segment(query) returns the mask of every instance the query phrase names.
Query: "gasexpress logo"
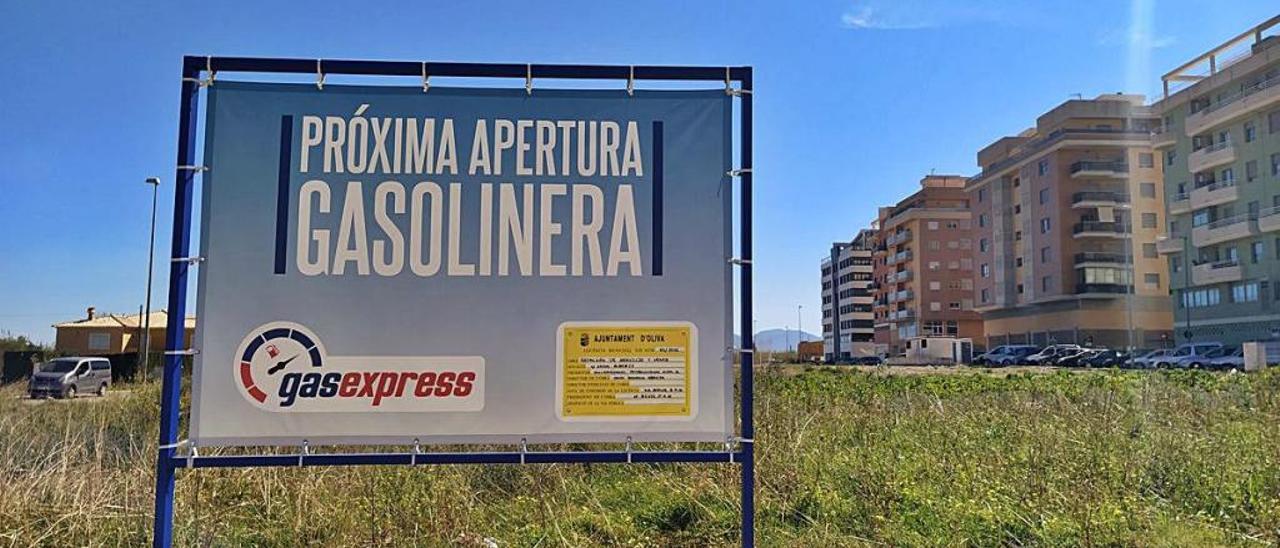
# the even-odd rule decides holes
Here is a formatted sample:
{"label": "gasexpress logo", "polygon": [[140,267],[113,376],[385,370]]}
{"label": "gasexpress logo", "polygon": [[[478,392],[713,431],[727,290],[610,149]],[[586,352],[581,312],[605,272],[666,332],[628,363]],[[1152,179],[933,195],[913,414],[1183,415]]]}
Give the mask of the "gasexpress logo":
{"label": "gasexpress logo", "polygon": [[265,324],[251,331],[239,347],[235,369],[236,383],[244,397],[260,408],[276,412],[457,412],[482,410],[484,403],[484,359],[480,356],[330,356],[315,333],[300,324],[280,321]]}

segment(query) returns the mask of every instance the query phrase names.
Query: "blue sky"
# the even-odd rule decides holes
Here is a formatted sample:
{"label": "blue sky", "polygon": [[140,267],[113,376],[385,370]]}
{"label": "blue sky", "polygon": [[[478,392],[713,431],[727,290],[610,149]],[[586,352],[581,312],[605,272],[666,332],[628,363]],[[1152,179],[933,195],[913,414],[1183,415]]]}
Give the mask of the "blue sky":
{"label": "blue sky", "polygon": [[[182,54],[196,54],[506,62],[753,65],[756,71],[756,303],[760,329],[796,324],[796,305],[804,305],[803,326],[812,333],[819,330],[818,264],[833,240],[849,238],[884,205],[912,191],[926,172],[973,174],[976,151],[996,138],[1029,127],[1037,115],[1076,93],[1156,92],[1162,73],[1277,12],[1274,2],[1084,0],[1071,2],[924,1],[688,2],[449,2],[349,3],[318,0],[303,7],[274,2],[0,2],[0,291],[0,331],[52,341],[51,323],[80,317],[86,305],[117,312],[135,311],[143,299],[150,190],[141,181],[150,174],[163,177],[158,252],[167,257],[177,111],[177,78]],[[164,307],[167,264],[159,260],[154,302]]]}

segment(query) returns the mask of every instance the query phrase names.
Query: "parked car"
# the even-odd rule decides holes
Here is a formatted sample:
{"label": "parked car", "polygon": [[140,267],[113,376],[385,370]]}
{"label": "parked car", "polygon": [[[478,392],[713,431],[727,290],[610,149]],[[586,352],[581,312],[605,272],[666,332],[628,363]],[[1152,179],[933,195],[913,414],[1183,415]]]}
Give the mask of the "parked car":
{"label": "parked car", "polygon": [[972,365],[988,365],[997,367],[1011,365],[1016,365],[1022,363],[1025,358],[1040,351],[1039,347],[1032,345],[1001,345],[985,353],[980,354],[973,359]]}
{"label": "parked car", "polygon": [[1244,369],[1243,347],[1232,347],[1231,350],[1218,357],[1212,359],[1206,364],[1205,369],[1218,370]]}
{"label": "parked car", "polygon": [[1077,353],[1084,348],[1076,344],[1054,344],[1043,349],[1039,352],[1026,357],[1024,362],[1035,365],[1051,365],[1053,360],[1069,354]]}
{"label": "parked car", "polygon": [[1073,352],[1069,351],[1052,359],[1050,364],[1066,367],[1081,367],[1087,365],[1087,361],[1101,353],[1104,349],[1091,349],[1081,349]]}
{"label": "parked car", "polygon": [[100,396],[105,395],[111,383],[112,371],[110,362],[104,358],[82,357],[57,358],[40,364],[30,378],[28,386],[28,393],[33,398],[48,397],[73,398],[80,394],[95,393]]}
{"label": "parked car", "polygon": [[1192,365],[1201,366],[1209,360],[1204,355],[1215,349],[1223,347],[1222,343],[1212,342],[1192,343],[1180,345],[1172,353],[1157,360],[1155,365],[1159,368],[1179,368],[1183,369],[1192,368]]}
{"label": "parked car", "polygon": [[1175,349],[1156,349],[1146,352],[1134,352],[1132,357],[1127,363],[1128,367],[1139,369],[1152,369],[1156,367],[1156,362],[1161,358],[1171,355]]}
{"label": "parked car", "polygon": [[1130,355],[1128,352],[1117,350],[1104,350],[1084,361],[1084,366],[1094,368],[1120,367],[1128,362]]}
{"label": "parked car", "polygon": [[852,359],[849,363],[853,365],[882,365],[884,362],[883,358],[876,356],[860,356]]}

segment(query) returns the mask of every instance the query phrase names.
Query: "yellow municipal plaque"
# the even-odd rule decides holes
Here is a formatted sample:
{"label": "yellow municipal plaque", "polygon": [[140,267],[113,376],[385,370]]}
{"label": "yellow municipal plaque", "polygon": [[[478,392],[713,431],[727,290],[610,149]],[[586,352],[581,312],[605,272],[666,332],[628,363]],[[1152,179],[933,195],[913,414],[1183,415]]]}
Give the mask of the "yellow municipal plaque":
{"label": "yellow municipal plaque", "polygon": [[560,356],[560,414],[563,419],[586,418],[609,418],[630,419],[647,417],[664,418],[691,417],[693,391],[694,329],[691,323],[634,323],[566,324],[561,327]]}

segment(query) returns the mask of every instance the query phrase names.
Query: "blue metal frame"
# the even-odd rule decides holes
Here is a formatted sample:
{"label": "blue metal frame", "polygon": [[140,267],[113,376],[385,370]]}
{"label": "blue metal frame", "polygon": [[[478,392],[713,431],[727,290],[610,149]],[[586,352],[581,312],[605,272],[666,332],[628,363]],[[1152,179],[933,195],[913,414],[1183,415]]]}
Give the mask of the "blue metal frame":
{"label": "blue metal frame", "polygon": [[[503,64],[432,62],[331,60],[188,56],[183,58],[168,312],[161,400],[161,419],[157,462],[153,547],[172,546],[175,471],[182,468],[458,464],[641,463],[741,463],[742,547],[754,547],[754,477],[752,253],[752,68],[546,64]],[[325,74],[464,77],[702,81],[739,82],[741,103],[740,145],[739,326],[742,339],[740,363],[740,439],[737,451],[602,451],[574,452],[544,451],[460,453],[371,453],[268,455],[182,456],[177,453],[181,375],[185,346],[185,322],[189,271],[193,263],[182,259],[189,257],[194,186],[198,95],[201,71],[316,74],[318,68]]]}

